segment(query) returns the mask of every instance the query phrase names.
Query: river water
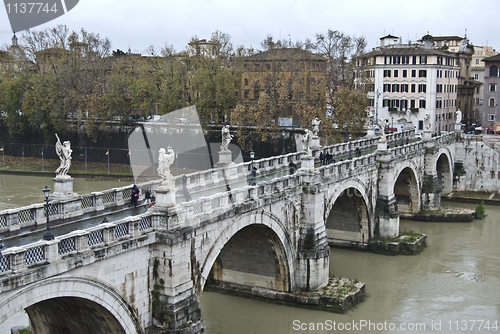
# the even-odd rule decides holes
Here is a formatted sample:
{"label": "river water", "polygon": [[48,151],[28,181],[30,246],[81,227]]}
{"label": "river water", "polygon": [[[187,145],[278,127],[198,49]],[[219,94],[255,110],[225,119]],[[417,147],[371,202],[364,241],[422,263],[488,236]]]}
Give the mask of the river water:
{"label": "river water", "polygon": [[[52,177],[47,176],[14,175],[8,174],[0,174],[0,211],[8,209],[12,209],[38,203],[44,203],[45,199],[42,190],[46,184],[51,190],[51,194],[53,191],[53,182]],[[127,186],[134,183],[130,180],[124,180],[112,178],[96,178],[74,177],[73,184],[73,191],[81,195],[113,188]]]}
{"label": "river water", "polygon": [[[388,256],[344,249],[332,248],[330,258],[330,272],[338,276],[354,279],[366,283],[366,299],[345,315],[283,306],[215,293],[203,292],[200,301],[206,332],[212,334],[256,333],[260,334],[295,333],[332,333],[334,324],[339,333],[500,333],[500,248],[497,243],[500,238],[500,207],[486,206],[486,220],[476,220],[470,223],[441,223],[401,220],[400,231],[413,231],[427,234],[427,246],[420,255],[412,256]],[[35,199],[26,204],[25,197],[35,189],[42,189],[45,184],[52,184],[50,178],[35,181],[25,177],[0,175],[0,184],[4,193],[4,185],[11,185],[10,202],[0,198],[0,209],[5,209],[5,205],[16,207],[41,201],[43,196],[41,190]],[[75,189],[79,194],[130,184],[130,181],[108,181],[84,180],[86,190],[78,190],[75,180]],[[0,334],[10,334],[10,327],[28,324],[27,315],[19,313],[0,325]],[[474,205],[444,202],[443,206],[474,208]]]}

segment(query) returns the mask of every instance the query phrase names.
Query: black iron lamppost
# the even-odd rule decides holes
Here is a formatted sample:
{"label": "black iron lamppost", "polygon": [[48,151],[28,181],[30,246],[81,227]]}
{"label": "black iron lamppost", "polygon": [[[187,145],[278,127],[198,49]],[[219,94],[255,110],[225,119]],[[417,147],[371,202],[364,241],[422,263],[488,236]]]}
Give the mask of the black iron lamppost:
{"label": "black iron lamppost", "polygon": [[54,239],[54,235],[52,234],[50,230],[49,211],[49,204],[48,202],[50,189],[45,185],[45,188],[43,189],[42,190],[44,194],[46,202],[46,219],[47,217],[46,224],[46,232],[43,237],[44,240],[52,240]]}
{"label": "black iron lamppost", "polygon": [[282,155],[285,155],[286,154],[284,141],[285,137],[284,139],[285,135],[285,131],[283,129],[282,133],[283,143]]}
{"label": "black iron lamppost", "polygon": [[254,169],[254,164],[255,152],[253,150],[250,152],[251,162],[251,184],[253,185],[255,181],[256,173]]}
{"label": "black iron lamppost", "polygon": [[351,134],[349,134],[349,145],[348,143],[349,147],[349,154],[348,159],[350,160],[352,159],[351,144]]}

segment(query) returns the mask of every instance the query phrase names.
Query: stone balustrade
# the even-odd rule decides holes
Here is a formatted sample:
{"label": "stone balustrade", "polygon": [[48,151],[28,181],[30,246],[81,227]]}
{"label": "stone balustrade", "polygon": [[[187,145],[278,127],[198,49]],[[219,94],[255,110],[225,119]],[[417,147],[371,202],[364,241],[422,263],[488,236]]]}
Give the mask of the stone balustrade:
{"label": "stone balustrade", "polygon": [[[218,186],[240,180],[251,178],[252,165],[258,168],[258,176],[263,176],[288,168],[288,164],[293,160],[299,168],[305,152],[295,152],[280,156],[276,156],[192,173],[186,174],[187,180],[186,185],[191,192]],[[130,200],[132,186],[125,187],[116,188],[84,195],[80,195],[61,200],[54,200],[49,203],[50,220],[64,219],[81,215],[91,212],[104,210],[106,208],[124,205]],[[43,224],[46,222],[45,209],[45,204],[42,203],[16,209],[0,211],[0,233],[7,231],[14,231],[24,227]],[[313,155],[318,159],[320,151],[332,153],[333,158],[346,155],[357,146],[362,150],[372,149],[376,147],[379,137],[364,138],[348,143],[335,144],[313,151]],[[414,131],[406,131],[386,135],[388,144],[401,141],[407,138],[413,138]],[[154,180],[138,184],[143,193],[145,189],[155,190],[160,184],[162,180]],[[453,138],[453,132],[434,139],[444,143]],[[178,174],[175,178],[176,191],[182,190],[182,176]],[[394,155],[402,154],[402,150],[391,149]],[[358,164],[354,161],[353,165]]]}
{"label": "stone balustrade", "polygon": [[157,219],[153,219],[149,212],[141,215],[133,216],[125,218],[116,222],[99,224],[101,225],[83,230],[77,230],[61,236],[49,241],[43,240],[19,247],[12,247],[2,251],[0,257],[0,275],[5,272],[14,272],[37,265],[44,264],[59,260],[68,254],[77,253],[117,241],[121,241],[125,239],[139,236],[143,233],[159,228],[155,222],[161,222]]}

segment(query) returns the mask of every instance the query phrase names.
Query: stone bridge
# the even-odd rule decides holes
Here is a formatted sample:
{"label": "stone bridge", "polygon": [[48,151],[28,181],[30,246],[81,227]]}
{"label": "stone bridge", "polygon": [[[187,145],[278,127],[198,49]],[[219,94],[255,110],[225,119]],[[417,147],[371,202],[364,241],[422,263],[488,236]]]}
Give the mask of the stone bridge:
{"label": "stone bridge", "polygon": [[[329,272],[329,244],[336,241],[366,243],[376,236],[392,237],[399,234],[399,214],[440,206],[440,191],[450,189],[465,175],[453,173],[457,166],[466,171],[468,164],[461,165],[473,151],[468,150],[473,139],[460,133],[452,133],[435,138],[428,138],[390,149],[384,141],[378,141],[378,148],[367,155],[315,168],[314,159],[300,154],[292,157],[300,160],[301,166],[297,173],[278,177],[267,181],[179,204],[159,202],[144,214],[78,231],[46,241],[5,249],[0,259],[0,323],[21,310],[27,310],[35,333],[199,333],[202,328],[202,317],[198,299],[207,283],[246,290],[256,287],[287,292],[314,290],[327,283]],[[255,162],[262,168],[286,168],[289,159],[282,156]],[[492,161],[498,161],[498,153],[488,151]],[[237,174],[232,168],[229,164],[225,173],[231,175]],[[342,144],[327,148],[332,151],[342,150]]]}

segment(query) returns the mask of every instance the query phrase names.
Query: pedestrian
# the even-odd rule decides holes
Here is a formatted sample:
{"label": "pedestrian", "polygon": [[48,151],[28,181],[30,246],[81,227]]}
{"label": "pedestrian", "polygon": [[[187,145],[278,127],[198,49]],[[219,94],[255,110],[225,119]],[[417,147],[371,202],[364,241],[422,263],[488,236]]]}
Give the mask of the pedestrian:
{"label": "pedestrian", "polygon": [[144,204],[148,205],[151,204],[151,192],[148,188],[148,190],[146,190],[144,196],[145,194],[145,199]]}
{"label": "pedestrian", "polygon": [[326,163],[329,164],[330,164],[333,157],[330,153],[327,153],[326,156]]}
{"label": "pedestrian", "polygon": [[131,196],[131,202],[129,206],[130,208],[133,204],[135,208],[137,207],[138,203],[139,196],[139,192],[140,192],[136,185],[137,184],[134,184],[132,189]]}
{"label": "pedestrian", "polygon": [[226,189],[229,193],[229,200],[231,203],[235,203],[234,202],[231,192],[231,189],[229,185],[226,185]]}
{"label": "pedestrian", "polygon": [[406,145],[410,144],[409,143],[409,139],[410,138],[406,137]]}
{"label": "pedestrian", "polygon": [[257,169],[254,165],[252,168],[252,178],[255,180],[257,172]]}
{"label": "pedestrian", "polygon": [[103,221],[102,222],[102,223],[106,223],[109,222],[109,218],[108,217],[104,217]]}
{"label": "pedestrian", "polygon": [[289,166],[290,175],[294,174],[297,168],[296,164],[294,163],[292,162],[294,161],[290,161]]}
{"label": "pedestrian", "polygon": [[322,166],[324,163],[325,158],[322,152],[321,151],[319,157],[321,164]]}
{"label": "pedestrian", "polygon": [[187,187],[187,176],[184,174],[182,177],[182,182],[183,188]]}

